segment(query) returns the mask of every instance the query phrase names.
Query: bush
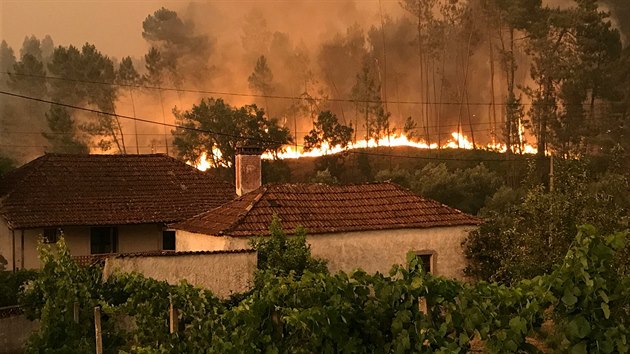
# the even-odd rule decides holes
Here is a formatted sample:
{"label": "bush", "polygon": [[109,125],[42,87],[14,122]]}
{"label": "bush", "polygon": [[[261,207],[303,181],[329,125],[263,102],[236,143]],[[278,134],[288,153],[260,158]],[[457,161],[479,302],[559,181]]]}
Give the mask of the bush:
{"label": "bush", "polygon": [[487,199],[493,195],[504,183],[496,173],[489,170],[483,163],[471,168],[461,170],[449,171],[444,163],[436,164],[429,163],[423,168],[413,174],[406,170],[397,169],[380,171],[376,176],[376,180],[383,181],[388,180],[409,188],[422,196],[436,200],[442,203],[470,214],[476,215],[484,205]]}
{"label": "bush", "polygon": [[291,237],[287,237],[281,226],[281,221],[275,214],[269,228],[270,232],[270,236],[262,236],[251,241],[251,245],[257,251],[258,257],[258,269],[263,272],[268,272],[276,276],[286,276],[290,274],[299,277],[307,271],[317,273],[327,273],[326,261],[321,259],[316,259],[311,256],[310,246],[306,241],[306,232],[302,227],[295,229],[295,235]]}
{"label": "bush", "polygon": [[[27,352],[40,352],[45,348],[47,353],[95,352],[93,308],[98,304],[98,295],[101,291],[101,270],[97,267],[80,267],[72,258],[62,236],[57,243],[53,245],[38,243],[39,256],[42,267],[36,279],[26,287],[20,299],[20,304],[29,318],[39,320],[40,329],[30,337],[27,346]],[[103,337],[107,342],[111,343],[114,336],[110,336],[111,323],[104,319],[103,324]],[[73,309],[76,303],[79,308],[79,322],[75,323]]]}
{"label": "bush", "polygon": [[[590,223],[606,234],[627,229],[630,210],[630,203],[624,205],[623,198],[617,195],[627,195],[627,180],[622,176],[608,176],[592,182],[580,163],[570,161],[558,164],[554,191],[548,191],[542,186],[536,186],[525,192],[502,188],[491,198],[481,213],[485,220],[478,230],[472,232],[464,244],[465,253],[469,260],[469,265],[465,272],[479,279],[509,283],[550,272],[554,264],[560,262],[575,239],[578,224]],[[628,248],[619,252],[618,269],[623,272],[630,268],[630,260],[621,256],[629,253]]]}
{"label": "bush", "polygon": [[[388,275],[362,272],[329,274],[321,270],[321,264],[312,264],[307,245],[301,238],[285,238],[276,217],[271,227],[273,236],[257,243],[264,256],[258,276],[259,285],[228,308],[209,292],[187,284],[171,285],[135,274],[118,274],[103,282],[91,268],[79,268],[70,257],[62,240],[57,247],[40,247],[44,268],[26,294],[38,299],[32,312],[39,315],[41,329],[29,341],[29,352],[90,352],[94,350],[92,308],[97,303],[103,307],[103,328],[105,352],[150,353],[218,352],[223,353],[311,353],[316,352],[383,353],[461,353],[470,351],[472,338],[480,339],[488,352],[496,353],[540,351],[526,340],[537,333],[546,319],[553,320],[552,334],[557,352],[588,353],[627,353],[630,334],[630,278],[615,271],[612,266],[615,255],[624,246],[628,233],[600,234],[592,227],[581,227],[565,257],[546,275],[514,282],[512,286],[483,282],[461,282],[425,274],[417,257],[410,253],[407,266],[394,265]],[[170,302],[180,311],[178,333],[169,334],[168,309]],[[80,323],[73,323],[70,307],[76,300],[81,302]],[[115,325],[115,321],[130,317],[132,325],[125,328]]]}
{"label": "bush", "polygon": [[0,271],[0,307],[13,306],[18,304],[18,298],[21,288],[28,282],[36,278],[37,272],[33,270],[17,270],[16,272],[4,271]]}

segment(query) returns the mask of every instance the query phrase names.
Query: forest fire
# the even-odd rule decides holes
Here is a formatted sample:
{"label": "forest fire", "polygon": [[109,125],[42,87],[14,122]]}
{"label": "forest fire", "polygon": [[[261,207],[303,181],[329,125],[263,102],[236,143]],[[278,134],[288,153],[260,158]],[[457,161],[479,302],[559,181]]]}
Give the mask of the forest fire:
{"label": "forest fire", "polygon": [[[472,150],[476,148],[500,152],[505,152],[508,148],[503,144],[474,145],[467,136],[457,132],[452,132],[451,137],[448,141],[440,146],[436,143],[427,143],[421,140],[420,141],[410,140],[406,135],[395,134],[378,139],[362,140],[349,144],[347,150],[383,147],[400,147],[405,146],[420,149],[438,149],[438,147],[444,149],[461,149]],[[346,150],[340,146],[331,147],[324,143],[322,148],[312,150],[307,152],[298,150],[297,152],[294,146],[288,146],[285,152],[278,154],[277,157],[281,159],[294,159],[304,157],[316,157],[339,153]],[[531,154],[536,154],[536,148],[528,144],[524,144],[522,153]],[[262,158],[271,159],[275,157],[269,153],[265,153]]]}
{"label": "forest fire", "polygon": [[[339,146],[330,147],[327,143],[323,143],[321,148],[313,149],[309,151],[303,151],[299,146],[297,150],[295,146],[287,146],[284,152],[279,153],[274,157],[272,153],[267,152],[262,155],[262,159],[296,159],[304,157],[318,157],[340,153],[347,150],[372,148],[381,147],[411,147],[419,149],[459,149],[471,150],[475,149],[480,149],[499,152],[503,153],[507,151],[506,145],[501,143],[483,145],[473,144],[467,136],[457,132],[452,132],[450,138],[445,143],[440,146],[436,143],[427,143],[421,140],[417,141],[409,139],[406,135],[394,134],[380,139],[360,140],[349,144],[347,148]],[[200,162],[196,164],[189,162],[188,163],[203,171],[213,167],[205,152],[201,154]],[[535,147],[525,143],[522,147],[522,152],[526,154],[535,154],[537,151]],[[220,156],[220,151],[215,151],[215,156]]]}

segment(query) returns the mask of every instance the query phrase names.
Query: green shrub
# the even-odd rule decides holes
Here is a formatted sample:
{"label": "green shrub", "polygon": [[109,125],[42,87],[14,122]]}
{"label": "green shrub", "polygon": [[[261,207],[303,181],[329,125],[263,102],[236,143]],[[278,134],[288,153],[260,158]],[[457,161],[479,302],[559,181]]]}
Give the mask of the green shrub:
{"label": "green shrub", "polygon": [[18,304],[18,298],[21,288],[28,282],[36,278],[37,272],[33,270],[17,270],[16,272],[4,271],[0,271],[0,307],[13,306]]}

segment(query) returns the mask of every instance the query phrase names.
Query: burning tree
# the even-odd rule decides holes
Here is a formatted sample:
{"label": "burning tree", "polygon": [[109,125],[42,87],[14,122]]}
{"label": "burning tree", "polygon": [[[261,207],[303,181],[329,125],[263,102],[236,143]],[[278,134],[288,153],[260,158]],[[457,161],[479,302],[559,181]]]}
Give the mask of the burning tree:
{"label": "burning tree", "polygon": [[198,104],[186,111],[180,111],[176,107],[173,111],[177,122],[181,127],[172,131],[174,137],[174,143],[178,151],[178,157],[198,164],[203,159],[204,153],[211,167],[232,166],[236,147],[238,143],[254,143],[262,147],[264,151],[275,156],[284,149],[284,145],[291,143],[293,139],[288,129],[279,125],[277,119],[266,116],[264,110],[260,109],[255,105],[246,105],[239,108],[231,106],[221,99],[205,98]]}
{"label": "burning tree", "polygon": [[349,145],[354,130],[351,125],[347,126],[340,123],[339,122],[336,115],[330,111],[324,111],[319,113],[318,117],[314,124],[314,128],[304,138],[304,151],[310,151],[314,149],[320,149],[326,146],[330,148],[337,146],[345,148]]}

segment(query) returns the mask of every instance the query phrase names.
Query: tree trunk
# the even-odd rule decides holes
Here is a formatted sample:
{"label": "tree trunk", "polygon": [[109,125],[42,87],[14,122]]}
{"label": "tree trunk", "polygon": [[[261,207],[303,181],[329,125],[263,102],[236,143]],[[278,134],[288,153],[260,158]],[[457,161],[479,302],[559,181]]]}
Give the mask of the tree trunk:
{"label": "tree trunk", "polygon": [[[464,71],[464,79],[461,92],[460,90],[460,105],[458,117],[458,134],[461,134],[461,128],[462,116],[463,112],[464,98],[466,94],[467,88],[467,82],[469,69],[470,59],[470,49],[472,38],[472,31],[470,31],[467,47],[465,55],[466,55],[466,64],[461,63],[465,66]],[[460,148],[460,139],[458,136],[458,148]]]}
{"label": "tree trunk", "polygon": [[[136,146],[136,151],[138,155],[139,153],[139,142],[138,137],[137,120],[134,119],[135,142]],[[134,118],[138,118],[136,116],[135,104],[133,96],[133,89],[130,85],[129,89],[132,106],[132,110]]]}

